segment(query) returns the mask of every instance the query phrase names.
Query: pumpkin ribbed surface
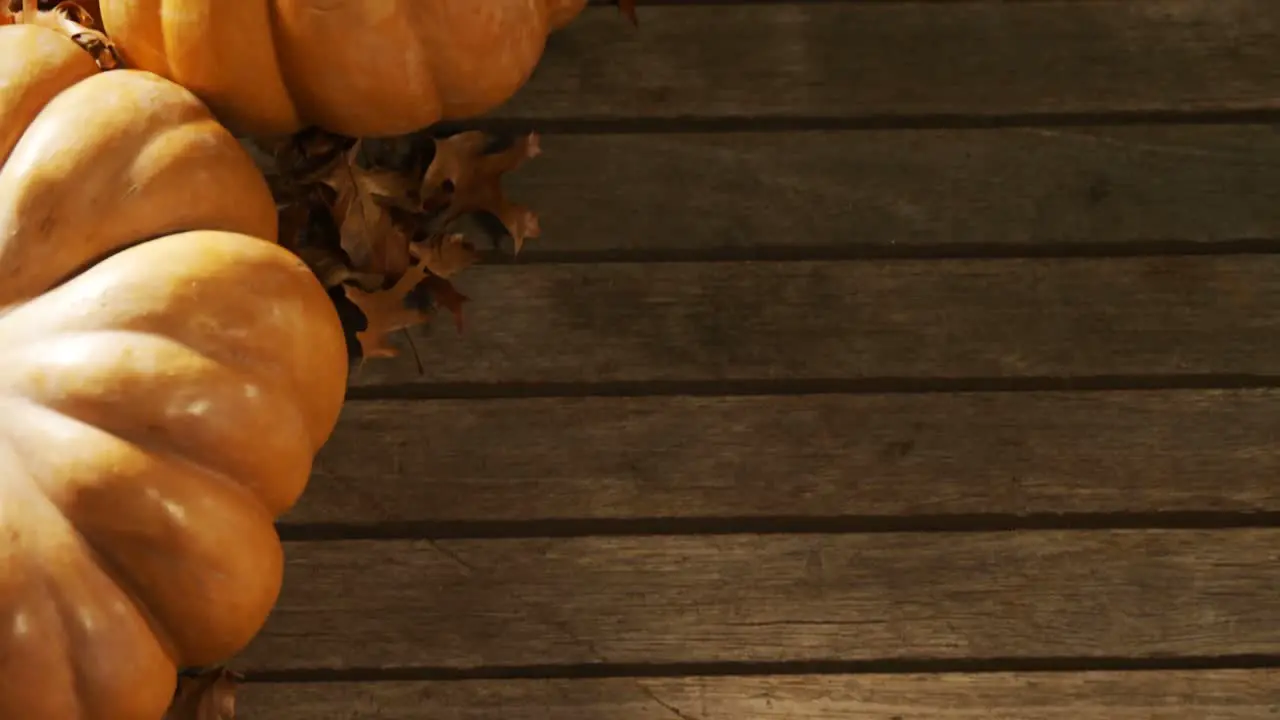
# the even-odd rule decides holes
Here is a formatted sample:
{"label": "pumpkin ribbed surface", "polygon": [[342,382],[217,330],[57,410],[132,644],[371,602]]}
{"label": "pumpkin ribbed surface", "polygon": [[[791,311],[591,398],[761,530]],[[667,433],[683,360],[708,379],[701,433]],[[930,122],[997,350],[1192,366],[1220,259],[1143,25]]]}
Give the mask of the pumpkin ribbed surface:
{"label": "pumpkin ribbed surface", "polygon": [[397,135],[416,131],[439,120],[470,117],[486,112],[510,98],[527,80],[541,57],[548,34],[582,12],[587,0],[99,0],[103,24],[128,66],[155,72],[192,90],[235,132],[253,135],[286,134],[312,124],[342,135],[361,137]]}
{"label": "pumpkin ribbed surface", "polygon": [[0,638],[0,717],[27,720],[159,720],[170,700],[178,667],[216,663],[242,648],[262,626],[279,593],[283,555],[272,521],[295,501],[305,486],[315,453],[333,429],[344,396],[347,362],[341,326],[325,290],[301,261],[274,243],[277,213],[265,181],[243,149],[192,93],[152,73],[135,70],[102,71],[73,41],[39,26],[10,25],[0,31],[0,310]]}

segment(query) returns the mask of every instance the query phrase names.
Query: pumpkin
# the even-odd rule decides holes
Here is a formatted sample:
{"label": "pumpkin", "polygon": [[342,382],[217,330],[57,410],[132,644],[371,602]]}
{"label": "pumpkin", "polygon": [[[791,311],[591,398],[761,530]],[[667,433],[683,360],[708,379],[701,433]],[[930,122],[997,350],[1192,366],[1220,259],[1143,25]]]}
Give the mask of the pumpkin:
{"label": "pumpkin", "polygon": [[279,137],[311,126],[349,137],[393,136],[417,131],[440,120],[469,118],[488,111],[510,98],[529,78],[543,51],[548,34],[568,23],[587,5],[584,0],[99,0],[103,27],[120,52],[126,66],[151,71],[191,89],[237,135]]}
{"label": "pumpkin", "polygon": [[69,34],[38,25],[0,25],[0,298],[0,692],[0,718],[28,720],[159,720],[173,696],[178,668],[215,664],[243,648],[261,628],[279,593],[283,553],[273,522],[305,488],[314,455],[333,429],[343,400],[348,370],[342,327],[325,288],[299,259],[276,243],[277,215],[268,185],[248,154],[193,93],[148,71],[125,69],[104,72]]}

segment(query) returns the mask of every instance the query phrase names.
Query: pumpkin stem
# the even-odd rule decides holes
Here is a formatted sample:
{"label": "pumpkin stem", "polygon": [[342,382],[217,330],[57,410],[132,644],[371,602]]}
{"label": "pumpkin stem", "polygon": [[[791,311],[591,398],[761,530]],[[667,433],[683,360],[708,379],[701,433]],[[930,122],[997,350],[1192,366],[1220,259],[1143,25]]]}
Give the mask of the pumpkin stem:
{"label": "pumpkin stem", "polygon": [[103,32],[95,29],[95,20],[89,12],[73,1],[66,1],[59,4],[50,11],[51,21],[57,25],[53,26],[64,33],[91,55],[102,70],[112,70],[122,66],[122,62],[114,45]]}
{"label": "pumpkin stem", "polygon": [[91,55],[102,70],[112,70],[122,66],[122,61],[114,45],[103,32],[95,28],[97,23],[91,13],[72,0],[59,3],[51,9],[39,10],[39,0],[22,0],[20,15],[7,10],[12,22],[39,25],[61,33],[75,42]]}

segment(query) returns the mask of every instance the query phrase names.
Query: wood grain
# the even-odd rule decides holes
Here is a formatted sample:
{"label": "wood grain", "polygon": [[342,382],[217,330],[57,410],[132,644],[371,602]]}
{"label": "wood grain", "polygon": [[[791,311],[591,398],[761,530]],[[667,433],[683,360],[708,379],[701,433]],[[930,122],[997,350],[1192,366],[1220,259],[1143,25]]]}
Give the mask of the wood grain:
{"label": "wood grain", "polygon": [[754,535],[288,543],[284,590],[267,626],[236,664],[248,669],[528,666],[612,663],[687,663],[831,660],[1259,655],[1280,653],[1280,596],[1275,593],[1275,567],[1280,558],[1280,529],[1219,531],[1127,531],[830,535]]}
{"label": "wood grain", "polygon": [[1098,247],[1122,244],[1207,243],[1280,238],[1280,134],[1273,127],[1244,125],[935,131],[553,135],[544,138],[544,154],[505,180],[511,197],[538,210],[544,235],[525,245],[522,257],[714,257],[722,255],[911,253],[935,247],[941,253],[988,249],[1022,253],[1054,245]]}
{"label": "wood grain", "polygon": [[1280,390],[1230,391],[845,395],[728,397],[575,398],[361,402],[348,402],[334,436],[320,454],[307,492],[283,523],[377,524],[382,523],[588,519],[902,516],[918,515],[1280,511],[1280,452],[1275,441],[1280,422]]}
{"label": "wood grain", "polygon": [[460,335],[449,321],[438,322],[428,338],[416,331],[423,373],[411,353],[367,364],[351,378],[356,386],[396,383],[576,383],[921,378],[1280,373],[1280,255],[1061,260],[885,261],[744,263],[640,263],[472,267],[456,284],[469,296],[467,330]]}
{"label": "wood grain", "polygon": [[847,675],[772,677],[650,678],[587,680],[345,683],[325,684],[249,684],[240,689],[237,718],[248,720],[542,720],[984,720],[1273,720],[1280,705],[1280,673],[1274,670],[1245,671],[943,675]]}
{"label": "wood grain", "polygon": [[678,119],[685,116],[846,118],[891,115],[979,115],[1276,108],[1280,94],[1280,49],[1273,40],[1280,31],[1280,6],[1270,0],[1097,0],[1093,2],[1055,1],[1032,3],[814,3],[675,5],[645,7],[642,27],[636,30],[609,7],[591,8],[573,25],[552,37],[532,80],[496,115],[518,118]]}

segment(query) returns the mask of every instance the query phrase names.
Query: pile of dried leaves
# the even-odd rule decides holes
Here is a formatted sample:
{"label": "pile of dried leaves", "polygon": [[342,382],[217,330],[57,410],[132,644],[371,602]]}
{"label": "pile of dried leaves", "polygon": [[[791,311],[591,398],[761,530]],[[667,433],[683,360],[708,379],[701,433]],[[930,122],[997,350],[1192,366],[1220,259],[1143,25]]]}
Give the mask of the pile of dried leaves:
{"label": "pile of dried leaves", "polygon": [[233,672],[220,668],[207,671],[194,676],[180,676],[173,701],[162,720],[235,720],[235,688],[241,678]]}
{"label": "pile of dried leaves", "polygon": [[[280,242],[305,260],[329,290],[343,317],[352,358],[395,357],[391,334],[428,322],[438,309],[451,313],[461,332],[463,305],[469,299],[455,288],[449,278],[481,258],[480,247],[496,248],[508,237],[516,254],[527,240],[540,234],[537,217],[530,209],[506,200],[501,187],[502,176],[540,153],[538,136],[500,137],[476,130],[447,134],[429,129],[417,134],[393,139],[360,140],[312,130],[301,133],[263,148],[271,157],[264,168],[280,209]],[[477,216],[489,226],[482,239],[458,230],[458,220]],[[620,10],[633,24],[638,24],[635,0],[615,0]],[[358,311],[344,313],[344,299]]]}
{"label": "pile of dried leaves", "polygon": [[[450,312],[461,329],[463,303],[468,299],[454,288],[449,278],[478,260],[483,248],[496,247],[508,236],[515,252],[540,231],[534,212],[507,200],[501,188],[501,177],[540,152],[536,133],[509,139],[474,130],[447,135],[428,132],[392,139],[359,140],[311,130],[277,142],[267,150],[272,160],[265,168],[280,210],[280,242],[303,258],[333,295],[338,291],[360,311],[353,335],[362,358],[395,356],[390,334],[428,321],[438,308]],[[496,221],[497,232],[486,232],[483,238],[458,231],[459,220],[480,215]]]}

